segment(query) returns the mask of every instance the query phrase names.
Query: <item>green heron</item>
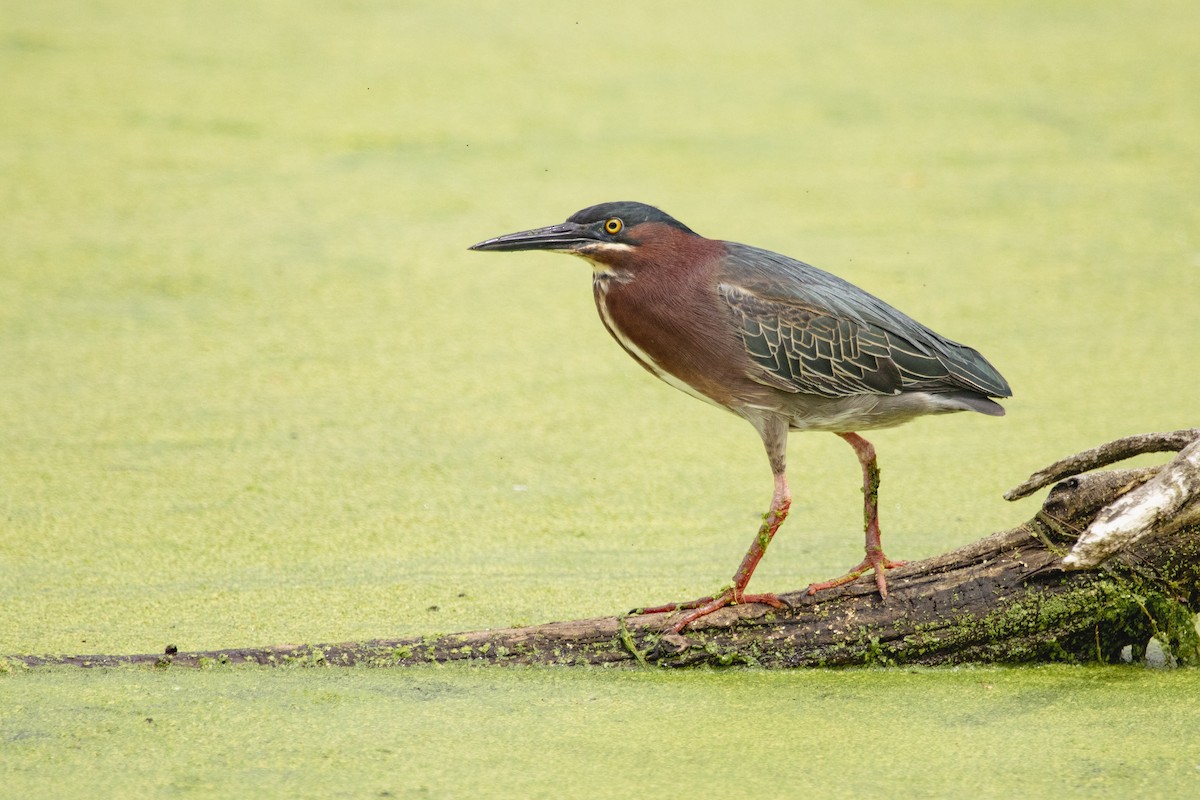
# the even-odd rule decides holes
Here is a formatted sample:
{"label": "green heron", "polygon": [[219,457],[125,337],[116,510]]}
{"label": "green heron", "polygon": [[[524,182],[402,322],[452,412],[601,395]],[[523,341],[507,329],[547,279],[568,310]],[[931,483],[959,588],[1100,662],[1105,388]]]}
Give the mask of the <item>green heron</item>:
{"label": "green heron", "polygon": [[757,430],[765,446],[774,479],[773,500],[730,585],[714,595],[691,601],[642,609],[642,613],[688,610],[674,625],[675,631],[724,606],[749,602],[783,607],[777,595],[745,593],[754,570],[791,506],[785,471],[788,431],[827,431],[837,434],[854,449],[863,471],[865,558],[844,576],[808,586],[808,595],[850,582],[872,570],[879,595],[887,598],[886,570],[905,563],[887,559],[881,546],[877,502],[879,474],[874,447],[856,431],[894,426],[921,415],[968,411],[1001,417],[1005,410],[992,399],[1012,396],[1008,383],[979,352],[938,334],[865,291],[829,273],[783,255],[741,244],[704,238],[659,209],[637,202],[613,202],[582,209],[563,223],[488,239],[469,248],[486,251],[548,250],[581,256],[592,265],[595,302],[605,328],[629,355],[649,372],[675,387],[744,418]]}

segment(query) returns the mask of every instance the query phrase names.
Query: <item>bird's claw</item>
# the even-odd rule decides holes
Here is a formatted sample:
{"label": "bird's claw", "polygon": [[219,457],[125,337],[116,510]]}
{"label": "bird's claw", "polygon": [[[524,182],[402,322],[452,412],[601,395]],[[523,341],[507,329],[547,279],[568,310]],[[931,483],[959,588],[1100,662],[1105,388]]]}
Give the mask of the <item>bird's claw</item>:
{"label": "bird's claw", "polygon": [[762,604],[778,609],[791,607],[774,594],[745,594],[732,587],[728,587],[721,592],[715,595],[681,603],[676,603],[634,610],[633,614],[646,614],[685,611],[689,612],[672,624],[671,631],[677,635],[692,622],[729,605]]}
{"label": "bird's claw", "polygon": [[716,595],[685,602],[664,604],[656,606],[645,607],[631,610],[629,615],[642,615],[673,612],[692,609],[700,607],[710,603],[720,595]]}
{"label": "bird's claw", "polygon": [[886,599],[888,593],[885,575],[886,570],[906,565],[908,561],[887,559],[882,550],[868,551],[867,557],[843,576],[819,583],[812,583],[804,593],[808,596],[812,596],[821,591],[853,582],[866,573],[873,570],[876,587],[881,597]]}

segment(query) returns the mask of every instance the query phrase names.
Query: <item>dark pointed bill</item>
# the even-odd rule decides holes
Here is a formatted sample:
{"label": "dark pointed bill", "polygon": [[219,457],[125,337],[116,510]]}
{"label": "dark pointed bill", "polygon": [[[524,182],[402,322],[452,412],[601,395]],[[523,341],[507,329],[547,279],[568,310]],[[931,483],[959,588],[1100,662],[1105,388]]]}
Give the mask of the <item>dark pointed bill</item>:
{"label": "dark pointed bill", "polygon": [[533,250],[563,251],[570,252],[597,242],[599,238],[595,230],[588,226],[569,222],[546,227],[514,233],[488,239],[471,246],[469,250],[486,251],[510,251]]}

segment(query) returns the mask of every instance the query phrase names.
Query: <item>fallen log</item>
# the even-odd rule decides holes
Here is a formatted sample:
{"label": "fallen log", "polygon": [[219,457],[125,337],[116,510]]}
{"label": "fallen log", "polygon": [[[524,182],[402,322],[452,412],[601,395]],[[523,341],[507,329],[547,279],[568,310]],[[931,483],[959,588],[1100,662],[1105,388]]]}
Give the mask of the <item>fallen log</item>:
{"label": "fallen log", "polygon": [[[1200,664],[1200,648],[1194,616],[1200,608],[1200,428],[1119,440],[1051,465],[1006,496],[1013,500],[1058,481],[1033,519],[943,555],[901,567],[889,573],[890,595],[882,601],[869,577],[810,598],[803,590],[778,595],[789,607],[779,610],[756,604],[727,607],[701,619],[681,634],[670,633],[671,614],[615,616],[428,637],[190,652],[168,646],[162,654],[0,657],[0,669],[62,664],[89,667],[136,665],[195,667],[230,664],[393,667],[423,663],[686,666],[744,664],[770,667],[1115,661],[1140,658],[1153,640],[1172,663]],[[1181,450],[1170,463],[1157,467],[1074,474],[1142,453]]]}

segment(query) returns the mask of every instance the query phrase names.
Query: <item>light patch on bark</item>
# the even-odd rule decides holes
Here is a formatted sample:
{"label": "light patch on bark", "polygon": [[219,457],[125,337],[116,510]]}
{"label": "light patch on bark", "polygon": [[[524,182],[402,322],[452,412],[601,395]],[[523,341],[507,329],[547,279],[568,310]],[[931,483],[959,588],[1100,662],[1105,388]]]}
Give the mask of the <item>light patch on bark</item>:
{"label": "light patch on bark", "polygon": [[1068,569],[1087,569],[1095,567],[1123,548],[1175,517],[1200,491],[1200,439],[1185,448],[1150,481],[1121,497],[1102,510],[1063,560],[1063,566]]}

